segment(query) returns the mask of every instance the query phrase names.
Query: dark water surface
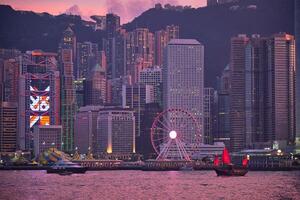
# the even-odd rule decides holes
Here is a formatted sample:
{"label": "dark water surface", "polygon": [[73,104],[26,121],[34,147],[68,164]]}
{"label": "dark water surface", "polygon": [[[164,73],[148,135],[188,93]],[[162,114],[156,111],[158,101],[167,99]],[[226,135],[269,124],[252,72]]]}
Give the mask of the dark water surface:
{"label": "dark water surface", "polygon": [[217,177],[214,171],[181,171],[159,172],[127,171],[90,171],[82,175],[78,174],[74,174],[70,176],[62,176],[55,174],[47,174],[46,171],[0,171],[0,199],[3,200],[33,200],[94,199],[123,199],[187,199],[203,199],[229,200],[233,199],[250,200],[300,200],[300,171],[286,172],[250,172],[244,177]]}

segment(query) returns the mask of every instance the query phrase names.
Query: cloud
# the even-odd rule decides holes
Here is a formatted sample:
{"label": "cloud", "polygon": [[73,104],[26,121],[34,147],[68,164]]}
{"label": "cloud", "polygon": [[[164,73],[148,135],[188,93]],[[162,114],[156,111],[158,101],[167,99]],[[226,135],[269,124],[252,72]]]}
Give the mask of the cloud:
{"label": "cloud", "polygon": [[67,9],[64,13],[70,15],[77,15],[82,16],[82,12],[80,11],[79,6],[75,4],[76,5],[74,5]]}
{"label": "cloud", "polygon": [[179,5],[178,0],[152,0],[148,1],[142,0],[130,0],[126,1],[122,0],[106,0],[106,2],[107,12],[119,14],[117,15],[122,16],[121,20],[124,22],[127,22],[135,17],[139,15],[143,12],[152,7],[157,3],[161,3],[163,5],[168,3],[174,5]]}

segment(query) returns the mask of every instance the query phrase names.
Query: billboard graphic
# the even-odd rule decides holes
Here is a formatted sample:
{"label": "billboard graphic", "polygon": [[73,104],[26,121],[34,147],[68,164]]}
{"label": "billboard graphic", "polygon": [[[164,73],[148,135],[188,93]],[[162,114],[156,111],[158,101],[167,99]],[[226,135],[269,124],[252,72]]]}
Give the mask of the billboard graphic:
{"label": "billboard graphic", "polygon": [[30,128],[37,124],[38,125],[50,125],[50,118],[49,114],[50,104],[50,98],[49,94],[50,90],[50,83],[49,78],[47,75],[46,77],[40,78],[35,78],[31,79],[30,84],[30,113]]}

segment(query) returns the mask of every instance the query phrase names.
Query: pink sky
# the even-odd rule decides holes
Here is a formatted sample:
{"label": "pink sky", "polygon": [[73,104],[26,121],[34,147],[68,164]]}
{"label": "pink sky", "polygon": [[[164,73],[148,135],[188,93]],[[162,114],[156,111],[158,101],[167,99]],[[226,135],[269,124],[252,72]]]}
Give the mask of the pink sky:
{"label": "pink sky", "polygon": [[104,15],[108,12],[113,12],[121,16],[122,23],[126,23],[146,10],[154,5],[154,4],[159,2],[163,4],[169,3],[173,5],[190,5],[194,7],[201,7],[206,5],[206,0],[0,0],[0,4],[6,4],[11,5],[14,9],[21,10],[31,10],[37,12],[47,12],[55,15],[63,13],[71,7],[75,8],[75,12],[79,13],[86,19],[91,15]]}

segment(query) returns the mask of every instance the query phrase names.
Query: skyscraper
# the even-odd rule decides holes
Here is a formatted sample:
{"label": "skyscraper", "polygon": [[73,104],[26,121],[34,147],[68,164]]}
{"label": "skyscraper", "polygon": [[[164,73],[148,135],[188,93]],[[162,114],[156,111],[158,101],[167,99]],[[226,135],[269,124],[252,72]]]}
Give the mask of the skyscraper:
{"label": "skyscraper", "polygon": [[168,39],[168,41],[171,41],[173,39],[178,39],[179,37],[179,26],[175,25],[168,25],[166,28],[167,35]]}
{"label": "skyscraper", "polygon": [[20,71],[20,62],[19,58],[16,58],[12,59],[4,60],[3,67],[2,75],[3,81],[2,79],[3,88],[2,86],[3,92],[3,101],[10,102],[17,102],[18,100],[18,86]]}
{"label": "skyscraper", "polygon": [[18,110],[17,103],[15,102],[1,102],[0,100],[0,152],[15,152],[18,148],[17,143],[18,123]]}
{"label": "skyscraper", "polygon": [[106,94],[107,90],[106,86],[107,86],[105,69],[103,68],[98,64],[96,64],[89,74],[89,75],[85,81],[84,85],[84,91],[85,105],[102,105],[106,103]]}
{"label": "skyscraper", "polygon": [[[201,134],[203,134],[203,92],[204,86],[203,87],[204,58],[204,46],[196,40],[190,39],[172,39],[168,44],[166,48],[166,52],[163,71],[163,85],[164,105],[164,109],[177,108],[185,110],[194,115],[198,123],[200,128]],[[188,140],[192,143],[194,143],[196,138],[191,135],[187,135]],[[187,129],[195,126],[187,124],[186,133],[192,132]],[[191,123],[189,120],[187,123]]]}
{"label": "skyscraper", "polygon": [[106,37],[103,41],[103,48],[105,52],[107,60],[107,75],[108,79],[110,79],[115,78],[116,74],[116,66],[117,68],[116,61],[116,57],[118,57],[116,53],[122,49],[121,45],[123,45],[122,41],[119,41],[123,39],[122,38],[119,31],[120,27],[120,17],[117,15],[111,13],[106,15]]}
{"label": "skyscraper", "polygon": [[171,25],[170,25],[166,27],[166,30],[160,30],[155,32],[155,42],[154,47],[155,45],[155,52],[154,50],[155,56],[155,65],[157,65],[161,67],[163,67],[164,50],[168,43],[171,39],[179,39],[179,26]]}
{"label": "skyscraper", "polygon": [[127,109],[117,108],[108,108],[100,111],[98,115],[97,122],[97,136],[96,140],[98,144],[96,150],[98,154],[102,153],[106,153],[110,154],[113,153],[122,154],[126,154],[135,153],[135,117],[132,111]]}
{"label": "skyscraper", "polygon": [[126,66],[127,74],[130,74],[132,78],[132,83],[137,83],[138,81],[139,72],[143,69],[148,67],[153,66],[154,60],[154,38],[153,33],[152,33],[146,28],[138,28],[133,31],[126,34]]}
{"label": "skyscraper", "polygon": [[76,100],[74,80],[74,54],[74,41],[76,38],[72,30],[69,28],[64,32],[62,40],[59,47],[59,61],[61,77],[61,124],[63,127],[63,143],[64,143],[63,147],[65,151],[69,151],[73,150],[74,122],[74,117],[76,110]]}
{"label": "skyscraper", "polygon": [[279,148],[285,148],[289,145],[294,145],[295,137],[295,67],[295,41],[293,36],[283,33],[276,34],[271,37],[268,42],[268,91],[266,104],[267,106],[268,117],[266,117],[267,121],[267,135],[278,143]]}
{"label": "skyscraper", "polygon": [[230,145],[230,103],[229,99],[230,97],[229,93],[230,85],[230,68],[228,64],[223,71],[221,76],[220,79],[218,91],[217,110],[217,124],[217,131],[214,135],[214,141],[217,142],[223,142],[228,148]]}
{"label": "skyscraper", "polygon": [[245,132],[246,148],[263,148],[269,146],[265,143],[272,141],[265,132],[266,130],[265,123],[267,120],[266,112],[265,108],[267,92],[268,92],[267,87],[267,71],[267,61],[268,63],[267,54],[267,38],[262,38],[258,35],[253,35],[250,40],[245,49]]}
{"label": "skyscraper", "polygon": [[152,146],[151,141],[151,131],[152,125],[155,119],[158,115],[160,113],[163,111],[161,106],[157,103],[149,103],[145,104],[145,109],[144,114],[141,125],[141,130],[142,130],[140,139],[141,147],[140,151],[139,153],[143,154],[144,158],[145,159],[152,158],[153,154],[155,157],[157,156]]}
{"label": "skyscraper", "polygon": [[153,103],[154,100],[153,87],[152,85],[148,85],[137,83],[138,84],[130,85],[123,85],[122,88],[122,99],[123,97],[122,103],[122,107],[125,108],[131,108],[134,112],[136,125],[135,126],[136,132],[135,130],[136,135],[137,145],[137,152],[139,152],[141,147],[140,138],[142,132],[141,128],[142,120],[144,117],[145,105],[148,103]]}
{"label": "skyscraper", "polygon": [[33,128],[37,125],[55,125],[60,124],[60,77],[57,66],[57,59],[56,61],[57,54],[44,52],[39,50],[29,51],[21,57],[21,67],[22,71],[20,75],[19,82],[18,112],[18,126],[19,130],[18,139],[20,149],[24,150],[33,149]]}
{"label": "skyscraper", "polygon": [[154,50],[155,56],[155,65],[162,66],[163,62],[163,57],[164,49],[167,45],[168,41],[167,32],[164,30],[160,30],[155,32],[155,52]]}
{"label": "skyscraper", "polygon": [[296,49],[296,141],[297,151],[300,152],[300,4],[299,0],[295,0],[295,29]]}
{"label": "skyscraper", "polygon": [[283,33],[279,33],[267,38],[262,38],[258,35],[254,35],[250,38],[244,35],[232,38],[231,51],[231,68],[230,81],[231,85],[230,92],[230,117],[231,151],[239,151],[246,148],[260,148],[271,147],[286,150],[294,145],[295,139],[295,42],[293,36]]}
{"label": "skyscraper", "polygon": [[106,102],[109,104],[116,106],[122,107],[122,86],[125,85],[131,85],[131,79],[130,75],[126,76],[125,76],[118,78],[107,80],[107,96],[106,94],[107,99]]}
{"label": "skyscraper", "polygon": [[139,83],[142,83],[147,85],[151,85],[153,86],[154,94],[154,102],[159,103],[160,106],[162,106],[162,69],[158,66],[153,66],[155,67],[151,67],[143,69],[140,73],[139,78]]}
{"label": "skyscraper", "polygon": [[207,144],[212,144],[213,142],[213,122],[214,106],[215,92],[214,88],[204,88],[204,121],[203,119],[204,127],[204,143]]}
{"label": "skyscraper", "polygon": [[87,78],[88,74],[92,65],[93,67],[97,61],[98,48],[98,44],[88,42],[79,43],[78,41],[77,46],[77,54],[76,59],[77,59],[75,71],[76,75],[75,77],[77,79],[75,80]]}
{"label": "skyscraper", "polygon": [[230,117],[231,147],[231,151],[239,151],[245,148],[245,48],[248,43],[249,39],[246,35],[239,35],[236,37],[231,38],[231,46],[230,69],[230,80],[231,84],[230,95]]}
{"label": "skyscraper", "polygon": [[[71,28],[72,27],[68,27],[63,33],[63,35],[61,41],[59,45],[59,49],[67,47],[72,50],[72,64],[74,65],[76,64],[77,46],[77,40],[76,36],[74,32]],[[76,76],[76,70],[73,69],[73,74],[75,78]]]}
{"label": "skyscraper", "polygon": [[78,148],[78,152],[82,154],[86,154],[90,148],[93,152],[95,152],[97,144],[100,142],[96,140],[97,136],[97,119],[99,111],[105,107],[102,106],[86,106],[80,108],[76,115],[74,125],[75,128],[74,133],[74,146]]}

